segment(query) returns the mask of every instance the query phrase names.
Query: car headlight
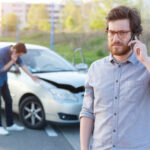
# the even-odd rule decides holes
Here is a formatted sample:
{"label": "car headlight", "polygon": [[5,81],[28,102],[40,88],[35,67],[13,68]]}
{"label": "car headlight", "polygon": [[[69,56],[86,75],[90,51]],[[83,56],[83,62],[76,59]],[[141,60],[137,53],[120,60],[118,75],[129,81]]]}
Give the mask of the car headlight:
{"label": "car headlight", "polygon": [[47,81],[40,80],[40,82],[39,82],[42,87],[49,91],[50,88],[54,88],[56,87],[51,84],[46,82]]}
{"label": "car headlight", "polygon": [[51,88],[50,91],[54,99],[62,101],[68,101],[66,102],[72,101],[77,102],[78,101],[77,97],[70,92],[66,90],[62,89],[55,88]]}
{"label": "car headlight", "polygon": [[62,102],[73,102],[71,101],[77,102],[78,100],[78,98],[70,92],[64,89],[59,89],[54,86],[53,85],[46,82],[42,80],[40,80],[40,85],[48,91],[49,91],[52,96],[54,100],[58,100]]}

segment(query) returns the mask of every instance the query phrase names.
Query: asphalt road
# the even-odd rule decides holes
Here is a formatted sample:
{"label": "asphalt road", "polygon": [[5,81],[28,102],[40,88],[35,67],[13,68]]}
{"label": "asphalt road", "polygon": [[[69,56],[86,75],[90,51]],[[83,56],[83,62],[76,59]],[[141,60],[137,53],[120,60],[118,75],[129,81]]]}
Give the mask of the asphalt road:
{"label": "asphalt road", "polygon": [[[0,136],[0,150],[80,150],[79,141],[79,125],[67,126],[63,126],[49,125],[51,126],[47,126],[45,129],[41,130],[33,130],[25,128],[25,129],[26,130],[17,132],[18,131],[9,132],[11,133],[7,136]],[[15,121],[16,123],[21,125],[21,123],[19,122],[17,117],[15,117]],[[3,124],[5,127],[5,123],[4,114],[2,118]]]}

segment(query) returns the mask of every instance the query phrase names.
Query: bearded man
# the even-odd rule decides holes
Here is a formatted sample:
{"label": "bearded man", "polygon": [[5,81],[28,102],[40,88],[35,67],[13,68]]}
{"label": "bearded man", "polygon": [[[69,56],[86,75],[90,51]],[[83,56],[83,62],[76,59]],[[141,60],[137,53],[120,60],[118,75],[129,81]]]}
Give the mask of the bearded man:
{"label": "bearded man", "polygon": [[[118,7],[111,9],[106,18],[107,22],[106,28],[106,32],[108,41],[108,46],[110,51],[110,55],[102,59],[95,62],[90,66],[85,86],[85,92],[83,104],[82,109],[80,115],[80,130],[81,150],[103,150],[150,150],[150,58],[147,54],[147,49],[145,44],[141,42],[138,38],[142,32],[141,19],[139,14],[137,10],[131,8],[126,6],[118,6]],[[90,136],[92,140],[90,144]]]}

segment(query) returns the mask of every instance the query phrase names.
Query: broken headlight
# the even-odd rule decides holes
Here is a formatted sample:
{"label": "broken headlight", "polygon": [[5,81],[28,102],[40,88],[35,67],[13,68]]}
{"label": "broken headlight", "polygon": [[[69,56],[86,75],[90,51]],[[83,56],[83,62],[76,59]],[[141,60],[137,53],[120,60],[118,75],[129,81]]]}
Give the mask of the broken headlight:
{"label": "broken headlight", "polygon": [[50,91],[54,99],[64,101],[68,101],[66,102],[71,101],[77,102],[78,101],[77,97],[70,92],[66,90],[62,89],[55,88],[51,88]]}

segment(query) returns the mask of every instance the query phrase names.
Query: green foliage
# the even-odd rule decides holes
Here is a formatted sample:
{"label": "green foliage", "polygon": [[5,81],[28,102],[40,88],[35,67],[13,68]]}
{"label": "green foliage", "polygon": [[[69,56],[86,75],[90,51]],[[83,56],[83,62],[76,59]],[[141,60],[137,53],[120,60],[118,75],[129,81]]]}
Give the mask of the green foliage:
{"label": "green foliage", "polygon": [[68,0],[62,11],[62,17],[60,18],[60,22],[63,28],[64,29],[70,31],[78,31],[82,29],[82,24],[83,20],[81,12],[81,7],[76,5],[73,0]]}
{"label": "green foliage", "polygon": [[29,25],[26,26],[22,29],[25,31],[31,30],[30,29]]}
{"label": "green foliage", "polygon": [[42,31],[50,31],[51,26],[47,19],[43,20],[45,19],[41,20],[40,19],[38,29]]}
{"label": "green foliage", "polygon": [[69,17],[66,17],[65,23],[65,27],[70,30],[74,28],[75,25],[75,21],[73,17],[71,16],[67,16]]}
{"label": "green foliage", "polygon": [[95,30],[105,29],[106,23],[106,19],[105,19],[108,13],[111,9],[111,8],[115,7],[119,5],[127,5],[130,3],[126,0],[121,0],[123,1],[117,0],[106,0],[108,1],[104,0],[101,0],[101,2],[98,0],[93,0],[91,3],[90,14],[89,19],[90,17],[89,22],[90,29]]}
{"label": "green foliage", "polygon": [[146,1],[143,2],[143,0],[136,0],[135,2],[134,0],[134,5],[133,5],[139,12],[141,16],[142,20],[143,23],[141,23],[147,26],[149,25],[148,22],[149,24],[148,20],[149,22],[150,11],[149,10],[150,8],[149,1],[144,0]]}
{"label": "green foliage", "polygon": [[107,53],[103,50],[105,49],[99,48],[97,52],[97,56],[103,57],[107,55]]}
{"label": "green foliage", "polygon": [[130,1],[128,0],[92,0],[90,2],[86,3],[81,3],[80,7],[76,5],[73,0],[67,0],[66,4],[63,9],[62,12],[61,22],[63,29],[71,31],[90,31],[88,30],[94,31],[92,30],[97,31],[103,29],[105,29],[106,23],[106,19],[105,19],[108,13],[111,9],[111,8],[115,7],[119,5],[131,5],[131,0]]}
{"label": "green foliage", "polygon": [[103,10],[103,12],[100,8],[96,10],[96,12],[91,14],[91,19],[92,17],[90,24],[90,28],[94,30],[97,30],[104,29],[106,24],[105,17],[103,16],[106,16],[106,11]]}
{"label": "green foliage", "polygon": [[2,28],[3,32],[5,29],[6,31],[8,27],[8,31],[16,31],[17,25],[17,16],[13,13],[9,13],[11,14],[8,14],[2,17]]}
{"label": "green foliage", "polygon": [[45,5],[41,4],[35,4],[31,5],[31,6],[28,13],[27,18],[28,23],[31,29],[32,28],[36,28],[36,29],[38,28],[40,23],[42,20],[47,20],[48,22],[48,13],[45,7]]}

